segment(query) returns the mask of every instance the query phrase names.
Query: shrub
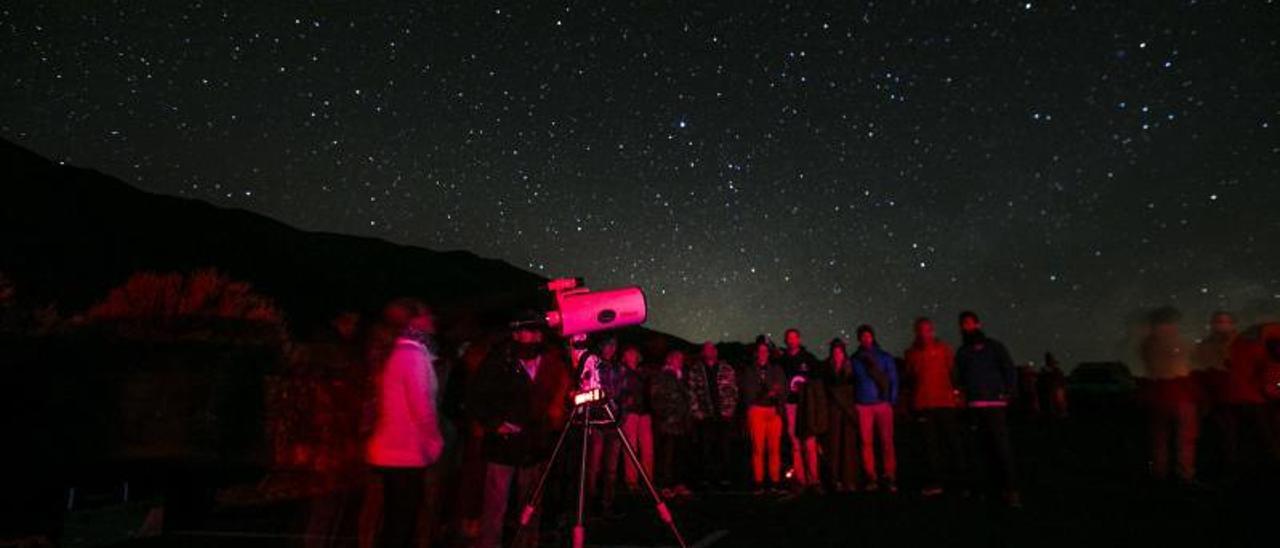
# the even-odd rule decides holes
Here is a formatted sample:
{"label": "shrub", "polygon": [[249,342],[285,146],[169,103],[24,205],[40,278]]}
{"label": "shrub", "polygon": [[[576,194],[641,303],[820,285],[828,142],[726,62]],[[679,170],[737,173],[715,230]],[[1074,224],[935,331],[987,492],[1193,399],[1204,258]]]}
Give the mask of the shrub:
{"label": "shrub", "polygon": [[92,307],[84,315],[89,324],[102,325],[132,326],[131,334],[166,332],[172,335],[198,335],[194,338],[253,338],[274,337],[282,334],[284,325],[282,314],[271,299],[254,291],[251,285],[245,282],[233,280],[214,269],[205,269],[186,274],[174,273],[136,272],[123,284],[111,290],[105,299]]}

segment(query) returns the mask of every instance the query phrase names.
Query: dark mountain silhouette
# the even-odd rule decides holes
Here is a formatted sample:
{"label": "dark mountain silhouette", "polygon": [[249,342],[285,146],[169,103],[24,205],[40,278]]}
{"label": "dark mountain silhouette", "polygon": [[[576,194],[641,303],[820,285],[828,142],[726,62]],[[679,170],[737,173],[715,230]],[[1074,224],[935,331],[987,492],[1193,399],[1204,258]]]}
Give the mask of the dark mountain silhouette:
{"label": "dark mountain silhouette", "polygon": [[295,332],[305,332],[343,309],[375,311],[392,297],[407,295],[422,298],[436,307],[443,317],[468,324],[472,329],[499,325],[512,309],[546,306],[549,300],[540,288],[546,279],[498,260],[486,259],[464,251],[439,252],[371,238],[303,231],[257,214],[184,198],[148,193],[97,171],[56,164],[10,142],[0,140],[0,164],[6,176],[0,196],[0,267],[15,282],[20,300],[34,307],[54,303],[63,314],[82,311],[137,271],[185,271],[213,267],[248,283],[278,303]]}

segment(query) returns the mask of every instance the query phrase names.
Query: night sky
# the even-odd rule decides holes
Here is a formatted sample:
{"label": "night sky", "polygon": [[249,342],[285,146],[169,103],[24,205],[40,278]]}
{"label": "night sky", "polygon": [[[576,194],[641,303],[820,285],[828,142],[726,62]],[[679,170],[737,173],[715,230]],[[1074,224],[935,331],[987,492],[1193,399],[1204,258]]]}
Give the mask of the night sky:
{"label": "night sky", "polygon": [[691,339],[744,339],[798,325],[813,349],[865,322],[876,325],[887,348],[901,350],[915,315],[935,315],[953,343],[957,310],[973,307],[1022,362],[1052,349],[1066,362],[1119,357],[1126,322],[1142,309],[1169,303],[1183,308],[1195,336],[1212,308],[1234,309],[1247,319],[1280,310],[1280,5],[1272,1],[1209,2],[735,2],[722,2],[374,2],[313,4],[136,2],[15,2],[0,10],[0,135],[55,159],[103,171],[143,188],[256,211],[306,229],[365,235],[437,249],[465,249],[551,276],[584,275],[593,287],[641,284],[651,296],[651,326]]}

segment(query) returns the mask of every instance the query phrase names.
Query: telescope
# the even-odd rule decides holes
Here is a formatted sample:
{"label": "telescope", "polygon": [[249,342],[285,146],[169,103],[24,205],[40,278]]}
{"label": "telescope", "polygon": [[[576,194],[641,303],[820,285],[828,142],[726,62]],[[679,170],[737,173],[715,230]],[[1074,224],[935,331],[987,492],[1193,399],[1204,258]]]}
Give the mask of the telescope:
{"label": "telescope", "polygon": [[583,279],[569,277],[550,280],[546,285],[546,289],[555,295],[555,309],[548,311],[541,320],[512,323],[513,328],[532,325],[539,327],[545,326],[556,330],[561,336],[571,339],[576,336],[641,324],[647,320],[647,303],[642,288],[634,286],[594,292],[583,286]]}

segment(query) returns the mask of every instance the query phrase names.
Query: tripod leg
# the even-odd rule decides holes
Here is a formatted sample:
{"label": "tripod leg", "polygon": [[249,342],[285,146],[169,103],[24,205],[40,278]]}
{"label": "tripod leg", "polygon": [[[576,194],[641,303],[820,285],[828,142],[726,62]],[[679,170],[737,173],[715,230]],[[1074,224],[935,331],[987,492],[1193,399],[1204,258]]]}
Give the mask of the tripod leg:
{"label": "tripod leg", "polygon": [[687,548],[687,545],[674,521],[672,514],[657,491],[617,420],[611,409],[607,405],[603,407],[616,435],[620,438],[622,446],[631,464],[637,471],[651,497],[654,501],[656,510],[661,520],[668,525],[680,548]]}
{"label": "tripod leg", "polygon": [[585,548],[585,528],[584,524],[586,497],[586,485],[588,470],[588,456],[590,449],[590,441],[593,433],[591,405],[585,405],[584,409],[583,432],[583,443],[579,474],[576,521],[573,531],[573,548]]}
{"label": "tripod leg", "polygon": [[569,432],[572,428],[576,417],[581,409],[576,407],[572,412],[554,447],[535,489],[530,495],[521,513],[519,524],[515,537],[518,539],[532,519],[538,505],[541,501],[541,497],[549,477],[554,467],[554,463],[560,455]]}

